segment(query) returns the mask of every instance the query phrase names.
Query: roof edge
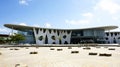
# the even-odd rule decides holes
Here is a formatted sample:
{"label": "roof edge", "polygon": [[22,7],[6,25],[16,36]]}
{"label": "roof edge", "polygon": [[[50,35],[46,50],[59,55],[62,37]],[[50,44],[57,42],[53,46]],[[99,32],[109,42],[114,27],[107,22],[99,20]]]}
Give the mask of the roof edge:
{"label": "roof edge", "polygon": [[118,26],[106,26],[96,27],[86,28],[74,29],[63,29],[51,28],[47,28],[39,27],[27,26],[23,25],[11,24],[4,24],[5,27],[17,30],[20,30],[22,28],[31,29],[36,28],[40,29],[38,28],[47,29],[60,30],[81,30],[94,29],[98,29],[111,30],[118,28]]}

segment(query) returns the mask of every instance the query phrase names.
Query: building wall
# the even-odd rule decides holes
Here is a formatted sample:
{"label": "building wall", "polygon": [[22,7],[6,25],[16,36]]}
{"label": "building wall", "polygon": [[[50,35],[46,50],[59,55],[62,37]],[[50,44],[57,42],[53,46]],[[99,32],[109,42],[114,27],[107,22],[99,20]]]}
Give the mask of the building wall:
{"label": "building wall", "polygon": [[111,43],[111,44],[115,43],[119,43],[120,45],[120,32],[106,32],[105,35],[105,42],[107,43]]}
{"label": "building wall", "polygon": [[66,43],[70,44],[71,34],[72,31],[68,31],[70,32],[63,30],[58,30],[46,29],[38,28],[40,29],[36,28],[38,29],[34,28],[33,27],[33,31],[35,36],[36,44],[39,44],[37,45],[42,44],[66,44],[64,43],[68,44]]}

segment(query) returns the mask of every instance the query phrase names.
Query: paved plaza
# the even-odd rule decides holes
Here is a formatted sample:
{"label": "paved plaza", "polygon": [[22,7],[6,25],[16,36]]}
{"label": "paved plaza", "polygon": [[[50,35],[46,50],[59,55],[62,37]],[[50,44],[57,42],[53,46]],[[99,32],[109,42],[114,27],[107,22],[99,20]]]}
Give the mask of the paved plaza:
{"label": "paved plaza", "polygon": [[[0,67],[120,67],[120,47],[102,47],[104,46],[100,47],[100,46],[98,47],[10,47],[0,48]],[[109,56],[100,56],[100,54],[112,54]],[[89,53],[98,53],[95,55],[89,55]],[[74,52],[74,51],[78,51],[79,52]],[[35,51],[37,53],[34,53]],[[73,54],[72,52],[73,50]],[[33,53],[31,53],[32,51]],[[91,49],[88,49],[89,48]]]}

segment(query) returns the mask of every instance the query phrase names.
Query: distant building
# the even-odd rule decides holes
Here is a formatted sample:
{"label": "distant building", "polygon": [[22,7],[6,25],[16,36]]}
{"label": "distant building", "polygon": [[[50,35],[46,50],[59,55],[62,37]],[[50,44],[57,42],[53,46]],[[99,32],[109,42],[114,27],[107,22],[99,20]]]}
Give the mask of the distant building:
{"label": "distant building", "polygon": [[9,35],[5,34],[0,34],[0,44],[2,44],[6,43],[6,41],[9,37]]}
{"label": "distant building", "polygon": [[120,45],[120,32],[105,32],[105,41],[107,44],[111,43],[111,44],[115,43],[119,43]]}
{"label": "distant building", "polygon": [[20,25],[10,24],[6,24],[3,26],[16,30],[18,30],[18,34],[19,33],[25,36],[26,40],[21,43],[25,43],[38,44],[40,45],[41,44],[73,44],[88,43],[105,43],[104,36],[105,38],[105,31],[115,29],[119,27],[115,26],[110,26],[96,27],[92,28],[76,29],[60,29],[46,28],[36,27],[26,26]]}

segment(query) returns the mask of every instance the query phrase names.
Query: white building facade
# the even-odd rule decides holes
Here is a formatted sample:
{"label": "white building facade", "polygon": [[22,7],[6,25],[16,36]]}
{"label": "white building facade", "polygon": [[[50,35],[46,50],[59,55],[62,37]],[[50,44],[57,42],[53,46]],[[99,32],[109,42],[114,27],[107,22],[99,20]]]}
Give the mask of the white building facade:
{"label": "white building facade", "polygon": [[108,44],[116,44],[114,43],[119,44],[120,44],[120,32],[105,32],[105,42]]}
{"label": "white building facade", "polygon": [[[38,44],[36,45],[49,44],[76,44],[91,43],[105,43],[104,39],[105,37],[105,32],[106,30],[110,30],[118,28],[117,26],[111,26],[95,27],[91,28],[77,29],[63,29],[47,28],[36,27],[28,26],[19,25],[11,24],[6,24],[3,26],[19,31],[19,33],[25,36],[26,40],[25,40],[20,43]],[[112,42],[113,41],[109,42],[112,43]],[[118,34],[117,35],[118,37]]]}
{"label": "white building facade", "polygon": [[36,42],[36,44],[70,44],[71,35],[72,31],[68,31],[64,30],[63,32],[62,30],[60,31],[56,30],[52,29],[54,30],[50,29],[52,30],[48,29],[42,29],[38,28],[40,29],[33,28],[34,33]]}

